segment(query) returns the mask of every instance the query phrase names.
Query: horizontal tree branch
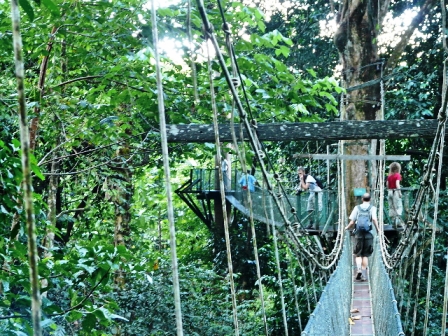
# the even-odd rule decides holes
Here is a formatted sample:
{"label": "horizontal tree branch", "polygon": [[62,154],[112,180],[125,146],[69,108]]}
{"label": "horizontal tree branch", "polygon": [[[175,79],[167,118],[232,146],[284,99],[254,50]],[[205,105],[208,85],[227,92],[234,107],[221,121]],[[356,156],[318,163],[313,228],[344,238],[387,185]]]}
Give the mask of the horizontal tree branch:
{"label": "horizontal tree branch", "polygon": [[[260,141],[282,141],[315,140],[335,141],[340,140],[373,139],[429,138],[433,138],[438,125],[438,121],[434,119],[426,119],[424,120],[389,120],[383,121],[379,120],[365,121],[347,121],[316,123],[282,123],[258,124],[256,131]],[[189,124],[185,125],[171,124],[167,126],[167,132],[168,142],[191,143],[196,143],[215,142],[213,125],[201,124]],[[220,140],[224,142],[232,142],[230,125],[222,124],[219,127]],[[238,135],[240,127],[238,124],[235,128]],[[243,132],[245,140],[247,140],[247,134],[245,130]]]}
{"label": "horizontal tree branch", "polygon": [[59,213],[56,217],[56,219],[60,217],[65,214],[73,212],[80,212],[85,210],[89,208],[76,208],[78,209],[73,209],[65,210]]}
{"label": "horizontal tree branch", "polygon": [[59,84],[54,86],[54,87],[58,87],[62,86],[75,82],[80,81],[93,79],[103,77],[103,75],[92,75],[94,76],[89,76],[81,77],[69,80],[65,82],[63,82]]}

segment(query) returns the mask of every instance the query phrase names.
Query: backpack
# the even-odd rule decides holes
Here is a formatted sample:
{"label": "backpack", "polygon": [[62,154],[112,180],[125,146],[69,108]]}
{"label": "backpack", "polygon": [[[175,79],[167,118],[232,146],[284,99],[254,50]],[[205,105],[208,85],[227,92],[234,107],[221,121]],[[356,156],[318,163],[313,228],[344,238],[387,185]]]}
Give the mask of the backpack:
{"label": "backpack", "polygon": [[[316,181],[316,185],[321,189],[324,189],[324,186],[322,182],[319,178],[313,176],[313,177]],[[304,177],[304,181],[306,181],[306,179],[308,176],[308,174],[305,174]]]}
{"label": "backpack", "polygon": [[359,232],[367,232],[371,231],[372,227],[372,224],[370,210],[372,207],[372,205],[368,205],[370,206],[365,210],[360,207],[360,205],[358,205],[358,215],[356,221],[356,231]]}

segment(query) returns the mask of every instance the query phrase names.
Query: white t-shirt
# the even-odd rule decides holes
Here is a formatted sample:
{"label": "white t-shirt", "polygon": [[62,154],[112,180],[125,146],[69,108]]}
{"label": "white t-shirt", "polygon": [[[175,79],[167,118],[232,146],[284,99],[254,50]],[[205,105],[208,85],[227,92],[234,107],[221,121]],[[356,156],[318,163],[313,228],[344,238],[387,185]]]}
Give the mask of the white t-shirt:
{"label": "white t-shirt", "polygon": [[[356,221],[356,220],[358,216],[358,206],[356,206],[349,217],[350,220]],[[370,210],[370,212],[372,220],[377,220],[377,210],[375,206],[372,206]],[[360,205],[361,209],[365,210],[370,206],[370,202],[364,202]]]}
{"label": "white t-shirt", "polygon": [[317,181],[310,175],[307,175],[307,177],[305,181],[305,183],[310,183],[309,188],[310,191],[321,191],[321,188],[317,185]]}

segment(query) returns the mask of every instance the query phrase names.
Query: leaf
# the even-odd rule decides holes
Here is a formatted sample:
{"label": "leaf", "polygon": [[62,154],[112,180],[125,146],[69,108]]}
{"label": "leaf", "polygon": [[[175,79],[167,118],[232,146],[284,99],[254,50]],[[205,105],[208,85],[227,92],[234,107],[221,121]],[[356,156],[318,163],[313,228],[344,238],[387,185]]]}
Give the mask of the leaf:
{"label": "leaf", "polygon": [[42,321],[41,322],[41,327],[44,328],[48,326],[50,326],[55,323],[52,319],[46,319]]}
{"label": "leaf", "polygon": [[35,20],[34,19],[34,13],[33,9],[28,1],[29,0],[19,0],[19,3],[20,5],[26,13],[30,20],[31,21]]}
{"label": "leaf", "polygon": [[44,6],[48,8],[52,14],[59,16],[60,14],[59,10],[56,4],[54,3],[50,0],[41,0],[44,5]]}
{"label": "leaf", "polygon": [[20,140],[14,139],[13,138],[11,145],[12,143],[12,148],[14,152],[16,152],[20,150],[21,146],[20,142],[18,141]]}
{"label": "leaf", "polygon": [[348,318],[349,322],[350,325],[354,325],[355,324],[354,321],[350,318]]}
{"label": "leaf", "polygon": [[94,314],[90,313],[88,313],[82,323],[82,325],[83,329],[88,330],[92,329],[95,327],[96,321],[96,317]]}
{"label": "leaf", "polygon": [[9,212],[5,209],[3,205],[0,205],[0,212],[5,214],[9,214]]}
{"label": "leaf", "polygon": [[145,274],[146,277],[148,281],[151,285],[153,284],[153,280],[152,277],[151,277],[147,274]]}
{"label": "leaf", "polygon": [[43,174],[41,172],[39,168],[36,164],[31,164],[31,168],[32,170],[38,178],[40,178],[43,182],[45,179],[45,178]]}
{"label": "leaf", "polygon": [[315,79],[317,76],[316,72],[312,69],[307,69],[308,73],[310,73],[312,77],[313,76]]}

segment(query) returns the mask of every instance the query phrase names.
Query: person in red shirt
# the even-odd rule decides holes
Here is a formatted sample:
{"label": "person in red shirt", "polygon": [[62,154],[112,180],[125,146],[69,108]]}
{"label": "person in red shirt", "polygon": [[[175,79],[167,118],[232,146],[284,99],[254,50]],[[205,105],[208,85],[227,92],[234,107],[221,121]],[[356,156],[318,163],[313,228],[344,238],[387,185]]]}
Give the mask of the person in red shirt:
{"label": "person in red shirt", "polygon": [[400,182],[401,184],[402,177],[400,173],[401,171],[401,165],[397,162],[392,162],[389,167],[389,174],[387,178],[388,197],[389,209],[389,216],[391,220],[393,227],[396,228],[399,226],[402,226],[402,218],[401,218],[403,210],[401,188]]}

